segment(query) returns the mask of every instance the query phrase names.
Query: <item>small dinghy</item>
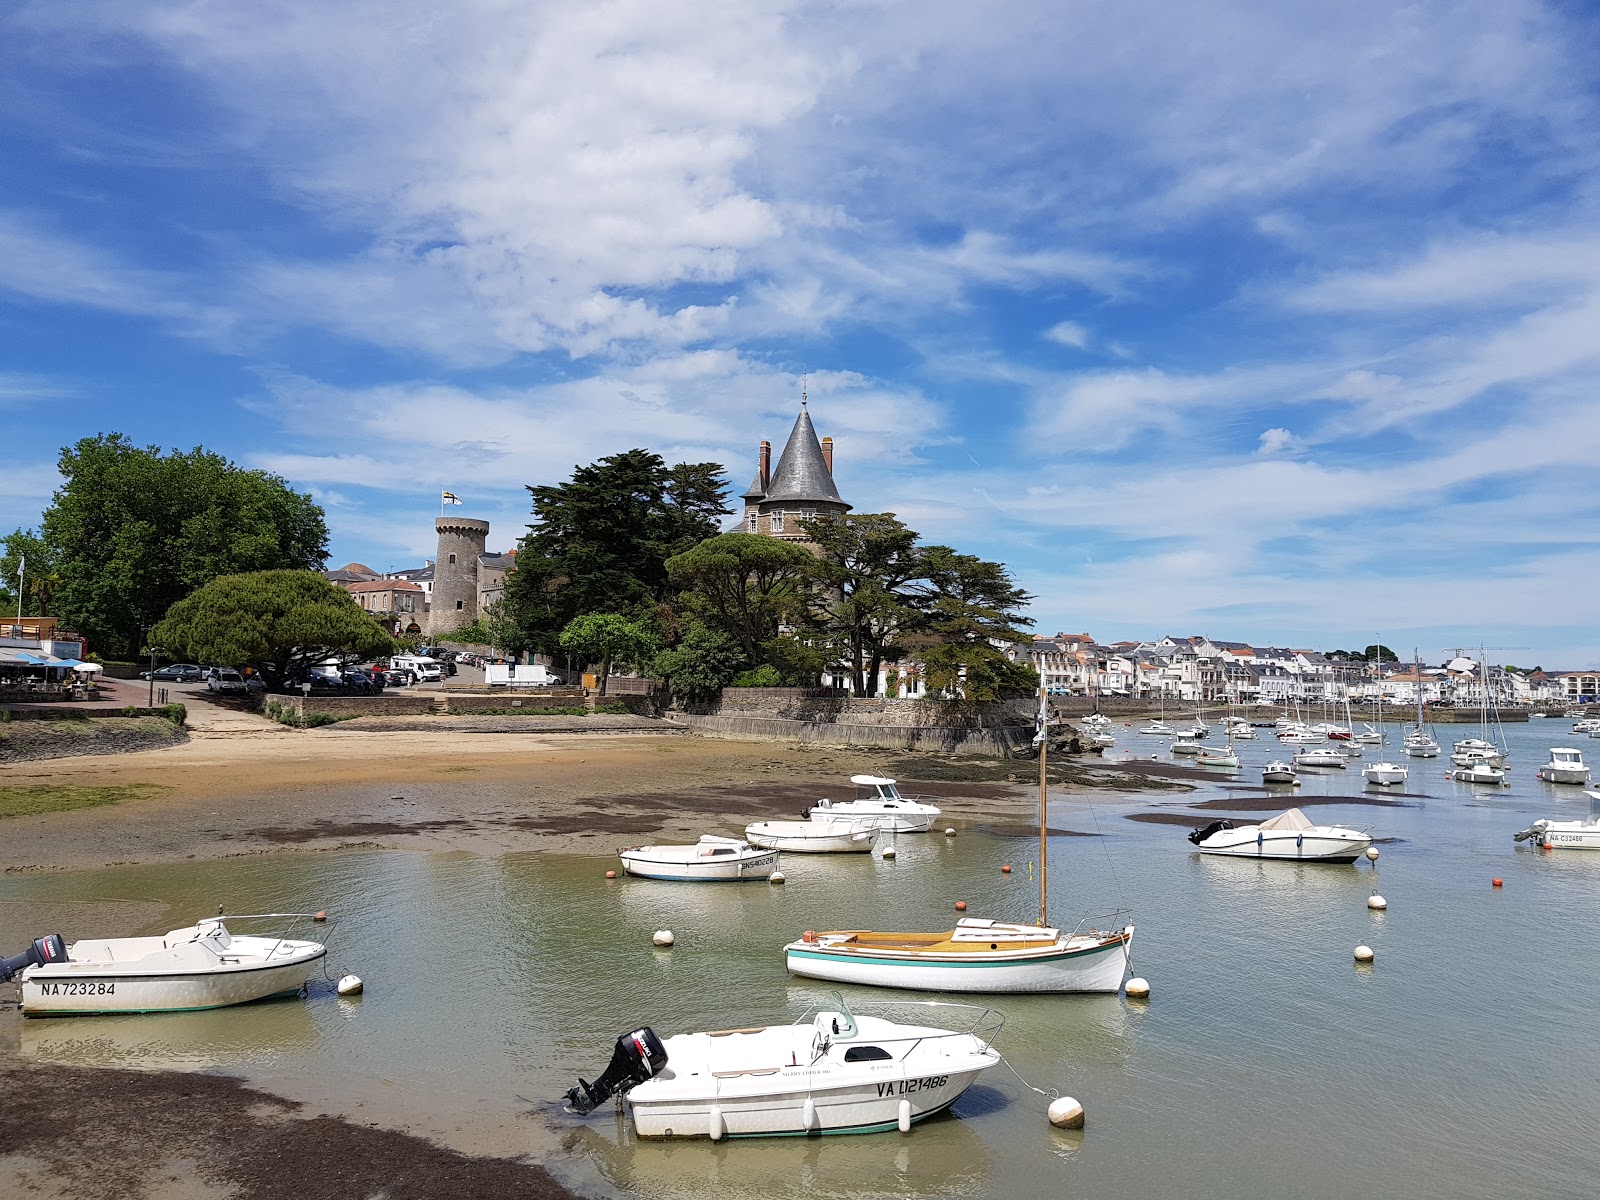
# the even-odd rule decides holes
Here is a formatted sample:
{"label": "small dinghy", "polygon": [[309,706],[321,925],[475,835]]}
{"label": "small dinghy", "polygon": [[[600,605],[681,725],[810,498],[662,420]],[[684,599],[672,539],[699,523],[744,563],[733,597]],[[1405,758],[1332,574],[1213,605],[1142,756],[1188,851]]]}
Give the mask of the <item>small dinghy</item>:
{"label": "small dinghy", "polygon": [[967,1005],[930,1002],[897,1004],[884,1015],[855,1015],[836,995],[826,1008],[806,1014],[793,1024],[679,1034],[662,1039],[646,1026],[618,1038],[608,1069],[593,1083],[582,1081],[566,1093],[569,1111],[586,1115],[615,1094],[628,1104],[636,1133],[642,1137],[730,1137],[910,1131],[911,1126],[948,1109],[982,1072],[1002,1061],[990,1043],[1004,1023],[997,1011]]}
{"label": "small dinghy", "polygon": [[855,798],[849,801],[835,802],[825,797],[804,813],[812,821],[836,817],[862,817],[881,831],[898,833],[927,832],[942,810],[915,797],[906,797],[899,793],[895,779],[866,775],[851,776],[851,781],[858,789]]}
{"label": "small dinghy", "polygon": [[664,845],[635,847],[618,851],[625,873],[645,878],[678,881],[719,881],[766,880],[778,860],[778,850],[752,846],[744,840],[704,834],[697,843],[690,845]]}
{"label": "small dinghy", "polygon": [[[161,936],[79,940],[67,946],[58,933],[36,940],[25,953],[0,960],[0,981],[20,976],[24,1016],[46,1016],[183,1011],[230,1006],[297,992],[305,985],[316,962],[325,957],[326,947],[320,942],[231,934],[220,915]],[[312,914],[258,914],[227,917],[227,921],[311,919]]]}
{"label": "small dinghy", "polygon": [[855,817],[816,817],[803,821],[770,820],[754,822],[746,827],[746,840],[754,846],[788,852],[817,853],[864,853],[872,851],[879,830],[869,820]]}
{"label": "small dinghy", "polygon": [[1372,844],[1370,834],[1345,827],[1314,825],[1298,807],[1258,824],[1236,825],[1226,818],[1194,831],[1187,836],[1201,853],[1245,857],[1340,863],[1352,863]]}

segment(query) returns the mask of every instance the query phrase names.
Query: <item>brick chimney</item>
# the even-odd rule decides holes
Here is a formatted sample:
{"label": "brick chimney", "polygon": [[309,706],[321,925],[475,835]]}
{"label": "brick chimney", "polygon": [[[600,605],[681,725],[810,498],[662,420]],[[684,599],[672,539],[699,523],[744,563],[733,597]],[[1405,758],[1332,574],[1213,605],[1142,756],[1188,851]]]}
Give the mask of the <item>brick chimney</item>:
{"label": "brick chimney", "polygon": [[771,445],[769,440],[762,440],[759,449],[759,471],[760,485],[764,493],[770,488],[771,478]]}
{"label": "brick chimney", "polygon": [[825,437],[821,439],[821,450],[823,459],[831,477],[833,473],[833,455],[834,451],[833,440],[831,437]]}

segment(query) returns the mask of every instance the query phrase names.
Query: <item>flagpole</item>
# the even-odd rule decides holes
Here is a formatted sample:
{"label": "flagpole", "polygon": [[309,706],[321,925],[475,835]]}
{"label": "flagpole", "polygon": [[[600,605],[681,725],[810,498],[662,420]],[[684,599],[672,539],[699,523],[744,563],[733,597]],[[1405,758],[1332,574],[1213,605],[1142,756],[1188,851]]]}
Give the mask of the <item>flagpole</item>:
{"label": "flagpole", "polygon": [[1040,782],[1040,927],[1047,927],[1047,849],[1047,754],[1049,725],[1045,687],[1041,681],[1040,694],[1041,739],[1039,748]]}

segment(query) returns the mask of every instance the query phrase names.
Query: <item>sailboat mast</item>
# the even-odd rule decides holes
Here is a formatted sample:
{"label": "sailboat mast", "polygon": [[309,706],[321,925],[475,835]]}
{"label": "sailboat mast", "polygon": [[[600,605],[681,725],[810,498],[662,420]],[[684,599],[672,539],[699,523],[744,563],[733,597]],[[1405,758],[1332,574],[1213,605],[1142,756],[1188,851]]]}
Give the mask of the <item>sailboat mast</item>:
{"label": "sailboat mast", "polygon": [[1049,717],[1045,689],[1041,684],[1040,699],[1041,740],[1039,745],[1040,837],[1040,912],[1039,923],[1041,927],[1047,926],[1047,872],[1048,868],[1047,845],[1047,833],[1046,780],[1049,731]]}

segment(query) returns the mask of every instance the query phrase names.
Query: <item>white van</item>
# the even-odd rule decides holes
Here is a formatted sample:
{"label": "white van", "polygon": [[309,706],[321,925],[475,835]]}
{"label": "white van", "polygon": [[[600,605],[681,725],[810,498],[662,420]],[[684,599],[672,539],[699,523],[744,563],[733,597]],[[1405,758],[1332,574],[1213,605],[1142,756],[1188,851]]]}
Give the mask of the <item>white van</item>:
{"label": "white van", "polygon": [[411,672],[420,683],[442,682],[444,676],[441,664],[430,658],[413,655],[398,655],[390,658],[390,668],[396,670],[406,670]]}
{"label": "white van", "polygon": [[485,666],[485,686],[534,687],[549,686],[559,683],[559,679],[553,675],[541,664],[522,665],[510,664],[490,664]]}

